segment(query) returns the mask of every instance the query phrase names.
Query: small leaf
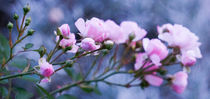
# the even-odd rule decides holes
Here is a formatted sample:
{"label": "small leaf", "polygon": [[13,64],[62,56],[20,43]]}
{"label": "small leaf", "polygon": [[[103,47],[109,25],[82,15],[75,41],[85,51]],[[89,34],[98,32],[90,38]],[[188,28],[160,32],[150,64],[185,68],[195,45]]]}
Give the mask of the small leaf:
{"label": "small leaf", "polygon": [[13,58],[13,60],[8,64],[11,66],[17,67],[18,68],[22,70],[20,71],[24,70],[24,69],[27,65],[27,60],[23,58],[25,57],[20,57],[22,56]]}
{"label": "small leaf", "polygon": [[25,69],[21,72],[23,73],[28,72],[28,71],[30,67],[30,63],[29,62],[27,67],[25,67]]}
{"label": "small leaf", "polygon": [[0,57],[0,64],[2,64],[3,58],[8,59],[9,57],[10,48],[8,40],[2,35],[1,34],[0,32],[0,54],[1,52]]}
{"label": "small leaf", "polygon": [[37,84],[36,84],[39,89],[49,98],[47,99],[53,99],[55,98],[51,95],[49,95],[51,94],[47,92],[44,88]]}
{"label": "small leaf", "polygon": [[16,88],[15,90],[16,94],[15,95],[15,99],[31,99],[29,98],[33,97],[33,94],[22,88]]}
{"label": "small leaf", "polygon": [[78,99],[76,97],[68,94],[63,94],[65,95],[62,95],[56,98],[57,99]]}
{"label": "small leaf", "polygon": [[26,76],[22,76],[21,79],[32,82],[38,82],[40,80],[39,77],[40,76],[34,75],[24,75]]}
{"label": "small leaf", "polygon": [[27,43],[24,48],[24,50],[26,50],[32,48],[34,44],[30,43]]}
{"label": "small leaf", "polygon": [[8,91],[6,87],[2,86],[1,88],[0,86],[0,96],[2,96],[2,99],[3,99],[8,95]]}
{"label": "small leaf", "polygon": [[86,85],[82,84],[84,85],[80,85],[80,88],[84,91],[88,93],[95,91],[93,90],[95,89],[91,86]]}
{"label": "small leaf", "polygon": [[97,85],[97,83],[94,89],[94,92],[99,95],[103,95],[102,94],[99,89]]}

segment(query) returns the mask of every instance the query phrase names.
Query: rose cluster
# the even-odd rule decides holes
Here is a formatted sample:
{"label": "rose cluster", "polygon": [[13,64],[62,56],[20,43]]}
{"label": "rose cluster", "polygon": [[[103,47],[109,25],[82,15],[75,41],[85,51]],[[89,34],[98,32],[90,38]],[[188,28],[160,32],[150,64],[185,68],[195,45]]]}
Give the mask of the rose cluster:
{"label": "rose cluster", "polygon": [[[74,33],[70,32],[70,28],[68,24],[64,24],[58,28],[60,30],[55,33],[57,35],[56,40],[61,48],[67,50],[67,52],[76,53],[80,49],[87,51],[92,51],[97,50],[101,48],[106,44],[126,44],[133,47],[134,49],[135,58],[134,73],[136,73],[136,77],[141,79],[142,82],[146,82],[147,84],[155,86],[159,86],[165,82],[163,81],[168,81],[173,90],[178,93],[182,93],[185,89],[187,85],[187,80],[188,76],[187,72],[183,70],[178,72],[173,75],[160,75],[160,71],[164,69],[164,66],[169,65],[172,63],[180,63],[183,68],[188,68],[195,64],[197,58],[201,58],[202,56],[199,47],[202,43],[198,42],[198,37],[187,28],[177,24],[173,25],[171,24],[167,24],[157,27],[158,37],[153,39],[145,38],[147,31],[140,27],[136,22],[130,21],[124,21],[119,25],[114,22],[115,21],[109,20],[105,21],[94,17],[89,20],[85,20],[80,17],[75,23],[75,25],[79,31],[82,39],[78,42],[75,37]],[[39,64],[40,68],[40,74],[48,78],[55,72],[51,64],[44,60]],[[143,77],[138,76],[139,73],[143,75]]]}

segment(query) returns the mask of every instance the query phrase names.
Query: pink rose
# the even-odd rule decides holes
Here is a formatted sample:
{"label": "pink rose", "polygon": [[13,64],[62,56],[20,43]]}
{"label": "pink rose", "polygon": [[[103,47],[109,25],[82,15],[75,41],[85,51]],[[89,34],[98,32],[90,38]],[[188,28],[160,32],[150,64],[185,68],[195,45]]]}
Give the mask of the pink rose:
{"label": "pink rose", "polygon": [[50,77],[54,72],[54,69],[51,63],[50,65],[46,60],[47,59],[42,58],[39,60],[39,64],[40,70],[39,69],[40,74],[46,77]]}
{"label": "pink rose", "polygon": [[90,19],[92,20],[87,20],[85,23],[84,19],[80,18],[75,22],[75,24],[77,28],[80,32],[82,35],[82,36],[94,39],[96,42],[100,42],[104,41],[107,37],[107,34],[105,30],[105,26],[104,21],[94,17],[92,18]]}
{"label": "pink rose", "polygon": [[145,30],[140,27],[139,27],[137,23],[132,21],[123,21],[120,25],[121,28],[123,33],[122,35],[125,35],[127,41],[129,39],[129,35],[133,33],[134,35],[135,33],[135,39],[134,37],[133,41],[137,41],[142,39],[147,33]]}
{"label": "pink rose", "polygon": [[84,50],[88,51],[92,51],[100,48],[100,45],[96,45],[94,40],[91,38],[86,38],[81,41],[81,46]]}
{"label": "pink rose", "polygon": [[176,73],[175,73],[172,79],[172,87],[174,91],[180,94],[180,93],[184,93],[182,92],[184,91],[186,87],[188,82],[187,83],[188,76],[186,72],[181,71]]}
{"label": "pink rose", "polygon": [[144,38],[143,41],[143,47],[145,51],[146,52],[153,63],[158,66],[161,65],[160,61],[166,58],[168,54],[168,50],[166,46],[159,40],[157,39],[153,39],[149,40],[148,38]]}
{"label": "pink rose", "polygon": [[59,27],[59,28],[61,32],[64,37],[68,37],[70,33],[70,28],[68,24],[63,24],[63,25]]}
{"label": "pink rose", "polygon": [[193,51],[195,59],[196,58],[201,58],[202,56],[200,52],[199,45],[200,47],[201,43],[197,41],[200,39],[193,33],[188,29],[187,28],[177,24],[173,25],[170,24],[166,24],[160,27],[159,26],[157,27],[159,35],[158,37],[162,40],[167,42],[169,46],[174,47],[179,47],[181,51],[181,53],[184,53],[189,50]]}
{"label": "pink rose", "polygon": [[[142,68],[145,68],[151,65],[153,63],[147,63],[144,65],[146,58],[147,59],[148,58],[146,53],[140,53],[136,55],[136,57],[135,70],[136,70],[140,69],[143,65],[145,66]],[[160,86],[162,84],[163,80],[162,78],[155,75],[156,73],[157,72],[153,72],[152,74],[145,75],[144,79],[151,85],[156,86]],[[146,70],[145,71],[145,72],[157,69],[160,67],[158,66],[154,65],[152,66]]]}

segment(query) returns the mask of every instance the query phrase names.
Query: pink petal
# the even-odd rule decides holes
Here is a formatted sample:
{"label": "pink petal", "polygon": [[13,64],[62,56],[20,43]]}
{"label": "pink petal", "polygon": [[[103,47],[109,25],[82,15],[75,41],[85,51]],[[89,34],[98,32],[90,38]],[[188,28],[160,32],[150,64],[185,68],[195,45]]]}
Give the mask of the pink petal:
{"label": "pink petal", "polygon": [[145,78],[146,81],[150,84],[154,86],[159,86],[163,83],[163,79],[157,76],[151,75],[146,75]]}

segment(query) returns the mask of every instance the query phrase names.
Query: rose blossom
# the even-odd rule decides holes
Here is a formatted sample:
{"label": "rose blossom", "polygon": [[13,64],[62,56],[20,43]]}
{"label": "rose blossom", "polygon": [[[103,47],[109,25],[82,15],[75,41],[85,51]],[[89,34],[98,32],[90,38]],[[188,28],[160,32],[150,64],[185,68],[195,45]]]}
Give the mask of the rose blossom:
{"label": "rose blossom", "polygon": [[195,64],[196,60],[196,57],[195,59],[193,51],[188,51],[184,53],[183,53],[181,57],[181,61],[184,66],[191,66]]}
{"label": "rose blossom", "polygon": [[173,77],[172,78],[172,85],[171,85],[174,91],[180,94],[181,93],[184,91],[186,87],[188,82],[187,81],[188,76],[186,72],[181,71],[176,73],[175,73]]}
{"label": "rose blossom", "polygon": [[44,76],[46,77],[50,77],[54,72],[54,69],[51,63],[50,65],[46,60],[47,59],[41,58],[39,61],[39,66],[40,68],[39,73]]}
{"label": "rose blossom", "polygon": [[[59,46],[60,46],[65,49],[66,47],[70,47],[71,45],[72,49],[67,52],[69,52],[76,53],[78,49],[78,46],[76,44],[76,39],[74,34],[70,32],[70,28],[68,24],[64,24],[60,27],[59,28],[63,36],[66,36],[60,41]],[[59,40],[59,36],[57,36],[56,39],[57,42]],[[56,32],[55,34],[57,34]]]}
{"label": "rose blossom", "polygon": [[169,46],[174,47],[179,47],[182,54],[183,53],[184,53],[190,50],[191,51],[194,53],[194,57],[197,58],[201,58],[202,56],[200,52],[199,46],[202,44],[199,42],[198,41],[198,37],[188,29],[187,28],[177,24],[173,25],[169,24],[166,24],[160,27],[159,26],[157,27],[159,35],[158,37],[162,40],[167,42]]}
{"label": "rose blossom", "polygon": [[96,45],[94,40],[91,38],[86,38],[81,41],[81,46],[84,50],[88,51],[92,51],[100,48],[100,45]]}
{"label": "rose blossom", "polygon": [[80,18],[75,22],[75,24],[77,28],[80,32],[82,36],[86,37],[91,38],[97,42],[101,42],[105,40],[107,38],[107,34],[105,30],[105,26],[104,21],[94,17],[92,18],[89,20],[88,19],[85,23],[84,19]]}
{"label": "rose blossom", "polygon": [[147,33],[145,30],[140,27],[139,27],[137,23],[132,21],[123,21],[120,25],[121,28],[123,33],[122,35],[125,35],[126,39],[127,40],[128,40],[130,35],[133,33],[135,36],[135,38],[131,41],[137,41],[142,39]]}
{"label": "rose blossom", "polygon": [[144,38],[143,41],[143,47],[145,51],[146,52],[153,63],[158,66],[161,65],[160,61],[166,58],[168,54],[168,52],[167,48],[161,41],[157,39],[153,39],[149,40],[148,38]]}
{"label": "rose blossom", "polygon": [[[145,75],[144,79],[151,85],[156,86],[160,86],[162,84],[163,80],[162,78],[155,75],[157,73],[155,72],[151,73],[153,74],[149,74]],[[147,54],[145,53],[140,53],[136,55],[136,62],[134,68],[135,66],[135,70],[137,70],[141,68],[145,62],[145,61],[147,58]],[[146,70],[144,71],[149,71],[154,70],[159,68],[159,66],[154,65],[152,66]],[[151,65],[153,63],[146,63],[143,68],[145,68]]]}

